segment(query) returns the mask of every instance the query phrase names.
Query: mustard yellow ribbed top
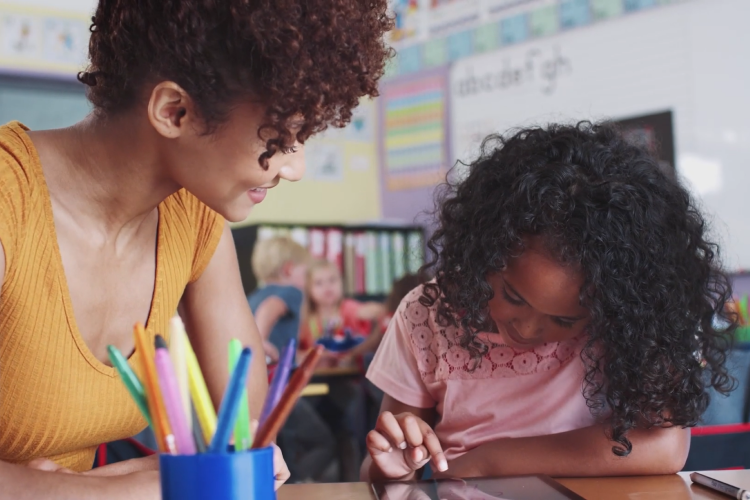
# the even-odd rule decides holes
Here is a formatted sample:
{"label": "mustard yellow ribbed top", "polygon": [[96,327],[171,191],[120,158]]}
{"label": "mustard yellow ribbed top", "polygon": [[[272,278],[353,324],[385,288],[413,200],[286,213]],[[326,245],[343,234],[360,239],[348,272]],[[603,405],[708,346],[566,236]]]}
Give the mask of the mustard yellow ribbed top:
{"label": "mustard yellow ribbed top", "polygon": [[[38,457],[45,457],[79,472],[92,467],[96,447],[102,443],[133,436],[145,427],[145,422],[113,368],[100,362],[87,347],[77,329],[57,241],[50,198],[38,156],[22,124],[14,122],[0,127],[0,238],[6,257],[5,279],[0,294],[0,460],[22,464]],[[223,219],[185,190],[181,190],[160,203],[156,257],[156,280],[147,326],[150,335],[168,333],[168,325],[187,284],[197,279],[207,265],[219,241],[224,223]],[[128,361],[138,374],[139,353],[135,352]]]}

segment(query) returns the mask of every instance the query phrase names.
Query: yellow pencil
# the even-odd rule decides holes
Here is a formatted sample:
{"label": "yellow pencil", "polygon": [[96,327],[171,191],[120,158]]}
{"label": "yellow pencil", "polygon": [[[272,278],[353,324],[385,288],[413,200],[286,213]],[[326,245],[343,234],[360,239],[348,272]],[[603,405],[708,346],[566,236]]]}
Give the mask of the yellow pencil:
{"label": "yellow pencil", "polygon": [[149,342],[144,328],[139,322],[134,328],[135,346],[140,355],[142,370],[142,376],[155,435],[160,451],[175,454],[174,440],[164,407],[155,367],[153,341]]}
{"label": "yellow pencil", "polygon": [[175,372],[175,375],[181,400],[189,429],[192,433],[192,414],[191,409],[186,350],[185,344],[186,340],[186,334],[182,320],[177,314],[170,321],[170,335],[169,352]]}
{"label": "yellow pencil", "polygon": [[198,419],[206,445],[210,444],[216,429],[217,423],[217,418],[215,409],[213,405],[195,354],[187,336],[185,338],[185,345],[187,357],[187,365],[190,391]]}

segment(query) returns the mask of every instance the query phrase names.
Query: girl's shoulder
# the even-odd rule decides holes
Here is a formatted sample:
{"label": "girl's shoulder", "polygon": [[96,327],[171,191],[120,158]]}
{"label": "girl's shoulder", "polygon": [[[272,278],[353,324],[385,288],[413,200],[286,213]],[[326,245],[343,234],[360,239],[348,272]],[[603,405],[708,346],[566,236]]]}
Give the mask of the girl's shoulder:
{"label": "girl's shoulder", "polygon": [[518,350],[504,344],[492,342],[480,333],[475,334],[486,352],[474,355],[465,347],[465,330],[451,324],[438,316],[436,302],[431,304],[429,300],[421,300],[423,293],[423,285],[408,294],[403,300],[397,313],[403,333],[409,339],[422,378],[427,382],[458,379],[463,380],[493,378],[507,378],[528,376],[558,370],[578,356],[583,344],[583,338],[577,338],[564,342],[543,344],[527,350]]}

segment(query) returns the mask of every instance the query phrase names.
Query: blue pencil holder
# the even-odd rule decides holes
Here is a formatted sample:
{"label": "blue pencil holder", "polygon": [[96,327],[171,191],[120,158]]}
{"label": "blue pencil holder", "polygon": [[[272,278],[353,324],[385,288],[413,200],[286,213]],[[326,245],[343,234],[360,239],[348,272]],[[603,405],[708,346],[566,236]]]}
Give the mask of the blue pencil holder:
{"label": "blue pencil holder", "polygon": [[162,500],[276,500],[274,484],[273,449],[269,447],[237,453],[216,454],[176,455],[160,454],[160,473]]}

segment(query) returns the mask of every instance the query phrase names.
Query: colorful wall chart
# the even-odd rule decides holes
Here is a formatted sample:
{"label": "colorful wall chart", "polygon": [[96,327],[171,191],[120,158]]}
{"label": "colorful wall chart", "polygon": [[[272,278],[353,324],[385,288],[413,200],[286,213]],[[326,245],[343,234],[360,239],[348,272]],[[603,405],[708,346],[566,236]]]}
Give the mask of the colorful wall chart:
{"label": "colorful wall chart", "polygon": [[50,10],[0,2],[0,69],[8,72],[70,77],[74,77],[85,66],[88,46],[90,18],[83,13]]}
{"label": "colorful wall chart", "polygon": [[408,36],[404,36],[404,28],[396,28],[389,41],[398,51],[396,59],[390,64],[386,79],[392,79],[438,67],[459,59],[603,21],[638,11],[669,4],[683,3],[688,0],[430,0],[426,3],[420,2],[416,8],[414,0],[397,0],[392,8],[403,26],[408,26]]}
{"label": "colorful wall chart", "polygon": [[448,136],[445,129],[447,122],[447,75],[443,71],[421,74],[419,78],[390,82],[381,88],[380,110],[383,127],[380,138],[382,163],[385,174],[385,187],[389,190],[401,190],[433,185],[445,176]]}

